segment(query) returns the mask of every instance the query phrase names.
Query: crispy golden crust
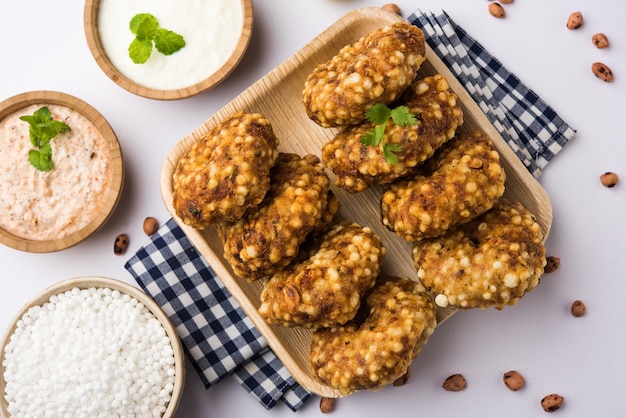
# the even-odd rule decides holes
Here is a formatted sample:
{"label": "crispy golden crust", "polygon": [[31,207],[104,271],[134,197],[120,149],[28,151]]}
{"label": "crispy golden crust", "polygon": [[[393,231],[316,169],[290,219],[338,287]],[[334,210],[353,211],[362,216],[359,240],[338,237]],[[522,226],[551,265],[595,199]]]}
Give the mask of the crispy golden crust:
{"label": "crispy golden crust", "polygon": [[378,102],[388,104],[398,98],[414,79],[419,68],[425,59],[425,42],[423,33],[419,28],[406,22],[401,22],[377,30],[365,36],[354,43],[343,47],[336,56],[314,69],[305,82],[303,93],[303,101],[308,116],[322,127],[343,126],[357,123],[364,119],[367,108]]}
{"label": "crispy golden crust", "polygon": [[[311,231],[324,225],[339,207],[338,201],[330,194],[330,181],[324,171],[319,158],[313,155],[300,156],[293,154],[280,153],[275,165],[271,171],[271,187],[264,200],[256,210],[250,212],[234,223],[222,223],[218,225],[218,233],[224,244],[224,256],[237,275],[251,281],[270,276],[280,271],[296,257],[300,246]],[[331,205],[327,204],[331,195]]]}
{"label": "crispy golden crust", "polygon": [[329,230],[323,237],[319,249],[307,260],[273,276],[265,286],[261,296],[260,314],[268,323],[286,326],[300,326],[310,328],[328,327],[344,323],[352,319],[358,310],[363,294],[372,287],[380,271],[385,252],[380,239],[370,229],[353,223],[343,222],[331,226]]}
{"label": "crispy golden crust", "polygon": [[382,221],[387,228],[409,241],[415,241],[425,238],[439,236],[451,227],[471,220],[490,209],[496,201],[504,193],[505,174],[500,162],[499,154],[493,147],[491,139],[483,132],[476,131],[469,133],[461,133],[447,143],[417,171],[417,176],[391,184],[383,194],[381,207]]}
{"label": "crispy golden crust", "polygon": [[363,323],[315,331],[312,336],[310,362],[314,375],[323,383],[339,390],[346,395],[358,390],[366,389],[373,390],[379,389],[404,375],[436,327],[436,308],[422,285],[409,279],[387,278],[383,279],[379,278],[375,286],[368,294],[365,305],[369,309],[368,316]]}
{"label": "crispy golden crust", "polygon": [[533,215],[518,202],[513,203],[501,197],[492,209],[474,220],[450,230],[438,238],[425,239],[414,244],[413,258],[421,282],[435,294],[435,301],[438,306],[445,307],[449,305],[462,309],[494,307],[500,309],[507,305],[513,305],[525,294],[535,288],[538,284],[546,263],[542,232]]}
{"label": "crispy golden crust", "polygon": [[173,209],[185,224],[200,229],[222,221],[234,221],[241,217],[247,209],[260,203],[269,189],[269,172],[277,157],[278,140],[275,135],[269,121],[259,114],[248,114],[238,112],[220,123],[205,136],[194,144],[187,154],[180,159],[173,175]]}
{"label": "crispy golden crust", "polygon": [[409,88],[399,103],[406,104],[409,109],[417,118],[418,122],[414,126],[403,127],[397,126],[390,119],[385,128],[385,139],[387,143],[399,145],[403,150],[397,153],[398,164],[390,164],[386,159],[380,146],[371,146],[361,143],[362,136],[375,125],[367,122],[348,127],[336,135],[334,139],[324,145],[322,151],[322,159],[325,165],[337,175],[335,185],[353,193],[364,190],[372,184],[386,184],[415,171],[417,167],[433,155],[438,148],[454,136],[457,128],[463,123],[463,115],[455,94],[450,91],[448,81],[440,74],[415,81]]}

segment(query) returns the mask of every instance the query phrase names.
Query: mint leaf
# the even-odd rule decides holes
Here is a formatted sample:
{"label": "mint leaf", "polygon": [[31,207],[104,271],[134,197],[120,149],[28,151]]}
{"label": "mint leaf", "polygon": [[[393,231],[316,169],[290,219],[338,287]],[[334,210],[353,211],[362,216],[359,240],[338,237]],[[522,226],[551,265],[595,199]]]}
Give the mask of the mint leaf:
{"label": "mint leaf", "polygon": [[69,126],[63,122],[54,120],[48,108],[44,106],[37,110],[31,115],[20,116],[20,120],[27,122],[29,125],[29,134],[31,143],[36,149],[29,151],[29,162],[36,168],[42,171],[49,171],[53,168],[52,157],[52,150],[50,141],[59,134],[71,130]]}
{"label": "mint leaf", "polygon": [[155,46],[158,51],[165,55],[170,55],[178,51],[185,46],[185,42],[183,37],[175,32],[164,29],[158,29],[154,41]]}
{"label": "mint leaf", "polygon": [[415,115],[412,114],[407,106],[398,106],[389,113],[394,123],[399,126],[410,126],[414,125],[417,121]]}
{"label": "mint leaf", "polygon": [[135,38],[130,44],[128,49],[129,55],[134,63],[138,64],[142,64],[146,62],[149,58],[152,52],[152,40],[142,40]]}
{"label": "mint leaf", "polygon": [[387,121],[391,115],[392,110],[385,105],[381,103],[377,103],[372,106],[366,110],[366,116],[369,121],[376,125],[381,125]]}
{"label": "mint leaf", "polygon": [[148,13],[141,13],[136,15],[131,19],[129,27],[132,33],[139,36],[145,36],[149,32],[155,31],[158,27],[158,20],[152,15]]}
{"label": "mint leaf", "polygon": [[141,13],[134,16],[131,20],[129,26],[132,33],[136,35],[134,39],[129,46],[128,50],[129,56],[135,64],[142,64],[146,62],[152,54],[153,46],[160,52],[165,55],[170,55],[178,51],[186,45],[184,38],[180,35],[172,31],[160,27],[157,18],[148,13]]}
{"label": "mint leaf", "polygon": [[384,157],[389,164],[394,165],[398,163],[398,158],[396,153],[403,150],[401,146],[397,144],[390,144],[385,141],[384,134],[388,120],[392,119],[397,126],[411,126],[418,122],[416,118],[407,106],[398,106],[392,110],[382,103],[377,103],[367,109],[366,116],[370,122],[377,125],[367,131],[360,140],[362,144],[373,146],[381,146]]}
{"label": "mint leaf", "polygon": [[47,143],[38,150],[30,150],[28,156],[30,164],[37,169],[41,171],[49,171],[53,169],[53,164],[51,159],[52,155],[52,149],[49,143]]}

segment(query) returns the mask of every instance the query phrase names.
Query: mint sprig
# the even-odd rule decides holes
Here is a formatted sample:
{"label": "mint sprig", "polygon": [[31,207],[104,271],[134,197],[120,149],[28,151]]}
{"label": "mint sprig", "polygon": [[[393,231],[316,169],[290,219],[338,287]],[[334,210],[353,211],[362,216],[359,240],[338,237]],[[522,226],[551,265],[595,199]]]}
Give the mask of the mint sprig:
{"label": "mint sprig", "polygon": [[367,119],[376,126],[367,131],[361,139],[361,143],[371,146],[381,146],[385,159],[389,164],[394,165],[398,163],[397,153],[403,150],[400,145],[387,142],[384,134],[387,124],[390,118],[396,126],[413,126],[417,121],[415,115],[412,114],[407,106],[402,105],[392,109],[381,103],[378,103],[367,109],[366,114]]}
{"label": "mint sprig", "polygon": [[44,106],[34,112],[33,115],[23,115],[19,119],[29,124],[29,133],[31,144],[36,148],[29,151],[29,161],[32,166],[41,171],[50,171],[54,166],[52,162],[52,150],[50,141],[59,134],[71,130],[69,126],[63,122],[54,120],[48,108]]}
{"label": "mint sprig", "polygon": [[141,13],[136,15],[131,19],[129,27],[131,31],[135,36],[128,49],[129,56],[135,64],[144,64],[150,57],[154,47],[161,53],[167,56],[171,55],[183,48],[186,44],[184,39],[181,35],[169,30],[160,27],[157,18],[148,13]]}

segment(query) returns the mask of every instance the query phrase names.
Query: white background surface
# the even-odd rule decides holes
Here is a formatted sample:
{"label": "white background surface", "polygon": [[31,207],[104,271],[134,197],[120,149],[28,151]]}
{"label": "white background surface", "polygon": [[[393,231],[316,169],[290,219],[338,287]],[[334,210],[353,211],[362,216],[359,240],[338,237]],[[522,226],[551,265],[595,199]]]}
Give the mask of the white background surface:
{"label": "white background surface", "polygon": [[[559,112],[578,132],[573,141],[549,164],[540,180],[551,196],[555,219],[547,242],[548,254],[560,257],[562,265],[557,272],[544,276],[541,285],[516,305],[502,310],[469,311],[457,314],[438,328],[412,367],[409,384],[372,393],[361,393],[338,401],[334,417],[375,417],[396,414],[434,418],[456,416],[497,417],[543,417],[540,398],[554,392],[565,397],[565,406],[553,415],[572,417],[624,417],[623,396],[626,373],[626,315],[623,304],[626,293],[626,275],[624,259],[626,222],[626,140],[623,129],[624,113],[626,32],[623,26],[626,3],[620,0],[564,0],[538,1],[518,0],[504,7],[508,15],[503,20],[489,16],[486,0],[398,0],[406,18],[414,9],[433,10],[441,8]],[[110,276],[135,284],[123,264],[147,239],[142,230],[143,218],[154,215],[163,224],[169,217],[160,197],[159,175],[164,158],[173,145],[256,80],[272,69],[351,9],[381,5],[385,2],[358,0],[255,0],[255,28],[249,49],[237,70],[216,89],[183,101],[161,102],[134,96],[110,81],[95,63],[87,47],[83,30],[83,3],[78,1],[0,1],[0,100],[30,90],[51,89],[73,94],[94,106],[109,120],[121,142],[127,171],[124,192],[116,212],[103,229],[76,247],[52,254],[30,254],[0,247],[0,328],[5,329],[18,309],[40,290],[62,279],[86,275]],[[262,416],[291,418],[294,414],[282,404],[268,412],[230,378],[205,391],[194,369],[188,367],[185,391],[177,414],[178,418]],[[502,385],[502,374],[515,368],[526,377],[526,386],[521,392],[511,392]],[[440,388],[444,379],[452,373],[463,373],[469,384],[463,392],[451,393]],[[616,81],[607,84],[594,77],[589,68],[594,61],[602,61],[613,69]],[[624,181],[611,190],[600,185],[599,175],[608,170],[623,174]],[[128,233],[131,243],[126,256],[114,256],[112,249],[116,234]],[[575,32],[564,27],[569,14],[580,9],[586,22]],[[587,304],[587,316],[575,319],[568,311],[573,300],[581,299]],[[612,43],[609,49],[599,50],[591,44],[591,35],[603,31]],[[319,417],[318,398],[311,399],[295,416]]]}

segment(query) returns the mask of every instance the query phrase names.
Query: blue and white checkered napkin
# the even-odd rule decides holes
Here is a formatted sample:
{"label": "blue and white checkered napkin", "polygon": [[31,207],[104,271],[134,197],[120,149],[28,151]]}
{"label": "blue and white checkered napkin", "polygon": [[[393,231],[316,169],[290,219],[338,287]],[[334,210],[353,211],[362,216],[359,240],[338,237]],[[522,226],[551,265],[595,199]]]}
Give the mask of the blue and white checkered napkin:
{"label": "blue and white checkered napkin", "polygon": [[[174,220],[170,218],[125,265],[142,289],[156,301],[171,319],[181,339],[188,358],[207,388],[230,374],[269,410],[282,400],[294,412],[312,395],[292,378],[283,365],[204,259],[197,252]],[[443,12],[436,14],[417,11],[407,19],[423,29],[431,46],[452,70],[534,176],[539,176],[541,170],[575,133],[557,114],[460,28]]]}
{"label": "blue and white checkered napkin", "polygon": [[494,126],[535,178],[541,176],[541,171],[574,135],[575,131],[548,105],[489,53],[450,18],[444,11],[432,12],[423,12],[418,9],[407,20],[424,31],[428,44],[452,72],[480,107]]}

